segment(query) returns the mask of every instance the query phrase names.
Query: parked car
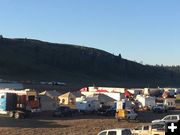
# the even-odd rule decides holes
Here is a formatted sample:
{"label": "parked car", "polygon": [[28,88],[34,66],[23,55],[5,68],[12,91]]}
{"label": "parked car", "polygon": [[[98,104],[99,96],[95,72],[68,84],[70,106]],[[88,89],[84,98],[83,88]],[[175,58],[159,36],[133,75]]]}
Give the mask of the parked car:
{"label": "parked car", "polygon": [[106,116],[115,116],[116,110],[117,109],[111,108],[109,109],[107,109],[105,113]]}
{"label": "parked car", "polygon": [[115,116],[116,110],[115,108],[102,108],[98,109],[97,113],[98,115],[111,116]]}
{"label": "parked car", "polygon": [[180,120],[180,115],[168,115],[163,118],[164,119],[153,120],[152,123],[161,123],[174,122],[178,122],[176,121]]}
{"label": "parked car", "polygon": [[163,104],[156,104],[156,106],[152,107],[152,111],[156,113],[167,113],[167,107]]}
{"label": "parked car", "polygon": [[131,133],[131,129],[125,128],[121,128],[117,129],[114,129],[104,130],[97,134],[100,135],[134,135]]}
{"label": "parked car", "polygon": [[70,108],[66,106],[60,106],[62,107],[58,107],[53,113],[53,116],[56,117],[61,117],[68,116],[72,116],[75,112],[75,110],[73,110]]}

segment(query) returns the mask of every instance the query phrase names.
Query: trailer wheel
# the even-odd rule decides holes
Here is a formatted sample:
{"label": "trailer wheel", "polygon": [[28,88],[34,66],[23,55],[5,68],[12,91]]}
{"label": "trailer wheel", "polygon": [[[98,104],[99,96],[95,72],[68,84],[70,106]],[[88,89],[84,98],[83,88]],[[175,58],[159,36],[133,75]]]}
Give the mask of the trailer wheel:
{"label": "trailer wheel", "polygon": [[9,116],[10,118],[14,117],[14,112],[12,111],[9,112]]}
{"label": "trailer wheel", "polygon": [[16,112],[14,116],[16,118],[14,119],[19,119],[20,117],[20,113],[18,112]]}

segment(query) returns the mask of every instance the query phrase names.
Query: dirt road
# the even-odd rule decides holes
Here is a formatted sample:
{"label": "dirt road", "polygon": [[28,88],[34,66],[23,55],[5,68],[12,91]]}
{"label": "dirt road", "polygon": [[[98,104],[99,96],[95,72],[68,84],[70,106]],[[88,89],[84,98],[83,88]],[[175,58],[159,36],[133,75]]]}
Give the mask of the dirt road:
{"label": "dirt road", "polygon": [[[113,118],[115,117],[95,116],[84,115],[82,116],[77,116],[69,118],[53,118],[49,113],[43,114],[39,116],[35,116],[31,118],[17,120],[9,118],[2,116],[0,118],[0,134],[3,135],[95,135],[102,130],[112,128],[123,128],[121,127],[128,128],[133,128],[139,125],[143,125],[146,122],[150,122],[151,120],[161,118],[168,114],[154,114],[150,112],[148,113],[140,113],[139,116],[139,122],[135,122],[129,123],[125,121],[118,122]],[[167,113],[170,114],[175,114],[179,113],[180,115],[180,111],[174,111]]]}

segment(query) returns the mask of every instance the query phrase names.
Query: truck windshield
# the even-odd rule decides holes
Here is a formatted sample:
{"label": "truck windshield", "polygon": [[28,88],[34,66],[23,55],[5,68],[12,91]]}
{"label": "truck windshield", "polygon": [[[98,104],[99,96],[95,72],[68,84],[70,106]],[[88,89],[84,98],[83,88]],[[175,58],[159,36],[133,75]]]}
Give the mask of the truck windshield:
{"label": "truck windshield", "polygon": [[98,135],[106,135],[107,132],[103,132]]}
{"label": "truck windshield", "polygon": [[122,131],[122,135],[132,135],[131,131],[127,129]]}
{"label": "truck windshield", "polygon": [[165,120],[170,120],[170,116],[168,116],[163,119]]}
{"label": "truck windshield", "polygon": [[144,130],[149,130],[149,126],[144,126]]}
{"label": "truck windshield", "polygon": [[35,100],[35,96],[28,96],[28,101],[34,101]]}
{"label": "truck windshield", "polygon": [[117,135],[116,132],[117,131],[110,131],[109,130],[108,135]]}

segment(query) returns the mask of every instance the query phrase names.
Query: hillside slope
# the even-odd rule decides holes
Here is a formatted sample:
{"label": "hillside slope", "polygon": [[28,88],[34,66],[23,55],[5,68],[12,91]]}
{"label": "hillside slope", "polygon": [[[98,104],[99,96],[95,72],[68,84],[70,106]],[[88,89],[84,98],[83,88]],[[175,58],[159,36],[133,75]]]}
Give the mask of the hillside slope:
{"label": "hillside slope", "polygon": [[95,82],[98,80],[105,80],[119,82],[133,82],[145,84],[151,83],[155,85],[163,84],[166,85],[177,85],[179,80],[179,74],[160,67],[146,66],[142,65],[138,63],[127,60],[104,51],[92,48],[74,45],[52,43],[29,39],[16,39],[0,38],[0,76],[5,78],[20,79],[45,80],[55,80],[59,79],[67,81],[85,81]]}

